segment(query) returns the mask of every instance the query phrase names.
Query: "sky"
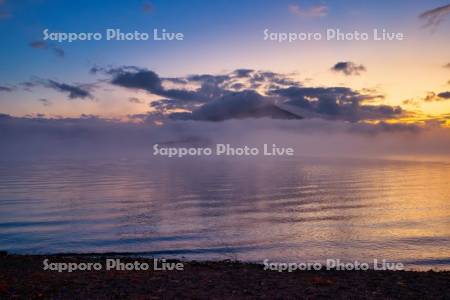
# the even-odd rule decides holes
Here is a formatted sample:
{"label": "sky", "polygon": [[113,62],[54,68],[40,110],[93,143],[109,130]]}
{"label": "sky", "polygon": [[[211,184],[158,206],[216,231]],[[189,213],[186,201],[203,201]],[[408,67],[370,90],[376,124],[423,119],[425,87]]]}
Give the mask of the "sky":
{"label": "sky", "polygon": [[[228,119],[261,117],[278,118],[317,118],[355,123],[377,124],[381,122],[407,124],[450,126],[450,34],[450,3],[446,1],[309,1],[239,1],[235,0],[201,1],[94,1],[0,0],[0,34],[3,42],[0,51],[0,113],[15,117],[38,118],[76,118],[87,115],[126,121],[149,121],[158,125],[170,120],[223,121]],[[151,32],[155,29],[184,33],[183,41],[85,41],[63,42],[43,40],[43,29],[53,32],[103,32],[108,28],[117,28],[124,32]],[[403,33],[406,39],[401,41],[309,41],[281,42],[264,39],[264,30],[271,32],[324,32],[329,28],[349,32],[372,32],[374,28]]]}

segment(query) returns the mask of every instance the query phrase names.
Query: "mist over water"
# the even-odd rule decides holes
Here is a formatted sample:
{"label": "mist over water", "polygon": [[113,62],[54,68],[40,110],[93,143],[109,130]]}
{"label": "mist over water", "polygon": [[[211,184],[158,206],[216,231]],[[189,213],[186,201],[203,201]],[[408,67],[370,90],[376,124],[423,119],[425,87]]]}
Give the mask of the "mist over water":
{"label": "mist over water", "polygon": [[375,258],[404,263],[407,268],[450,268],[450,192],[448,187],[450,175],[450,164],[445,162],[421,162],[368,159],[309,158],[298,156],[289,158],[238,158],[158,159],[152,158],[94,159],[78,158],[1,161],[0,169],[0,249],[18,253],[97,252],[127,252],[168,257],[203,259],[235,259],[260,262],[265,259],[290,262],[322,261],[328,258],[339,258],[346,261],[371,261]]}
{"label": "mist over water", "polygon": [[297,156],[308,156],[378,158],[394,157],[430,161],[450,161],[449,151],[450,147],[450,129],[430,126],[423,127],[389,124],[374,125],[315,119],[295,120],[276,120],[264,118],[256,119],[230,120],[222,122],[170,121],[161,126],[145,123],[138,124],[117,122],[96,118],[64,119],[0,118],[0,160],[60,159],[75,158],[79,159],[130,158],[139,157],[148,161],[154,144],[170,144],[174,146],[214,147],[216,143],[263,148],[263,144],[275,144],[281,147],[293,147]]}

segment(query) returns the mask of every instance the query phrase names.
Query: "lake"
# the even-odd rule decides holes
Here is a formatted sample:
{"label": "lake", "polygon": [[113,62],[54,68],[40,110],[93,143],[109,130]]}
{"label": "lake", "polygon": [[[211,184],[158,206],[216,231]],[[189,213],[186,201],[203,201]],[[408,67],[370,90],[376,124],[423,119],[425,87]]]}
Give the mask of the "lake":
{"label": "lake", "polygon": [[15,253],[102,252],[128,252],[140,255],[171,257],[202,260],[217,259],[234,259],[260,262],[264,260],[290,262],[306,262],[323,261],[328,258],[346,261],[371,261],[375,259],[402,262],[408,269],[450,269],[450,163],[383,160],[316,158],[293,157],[274,159],[249,158],[117,159],[91,160],[70,159],[0,162],[0,249]]}

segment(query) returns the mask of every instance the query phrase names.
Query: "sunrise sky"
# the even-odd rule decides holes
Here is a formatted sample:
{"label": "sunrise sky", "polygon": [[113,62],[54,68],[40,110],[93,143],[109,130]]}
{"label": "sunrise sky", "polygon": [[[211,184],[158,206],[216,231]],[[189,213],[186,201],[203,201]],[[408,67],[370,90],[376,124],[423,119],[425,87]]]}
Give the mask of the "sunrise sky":
{"label": "sunrise sky", "polygon": [[[349,89],[335,97],[351,97],[360,105],[380,105],[379,118],[365,110],[356,117],[340,119],[361,122],[391,122],[422,123],[431,119],[445,126],[450,126],[450,40],[449,1],[443,1],[338,1],[225,1],[101,1],[1,0],[0,5],[0,33],[2,40],[0,51],[0,113],[18,117],[77,117],[83,114],[128,120],[131,116],[159,111],[164,114],[172,112],[191,112],[232,92],[250,90],[266,97],[284,96],[291,101],[301,98],[313,103],[322,101],[319,88],[344,87]],[[118,28],[124,32],[135,31],[152,32],[154,28],[184,33],[184,41],[85,41],[65,42],[43,41],[42,31],[46,28],[53,32],[104,32],[106,28]],[[403,41],[299,41],[289,43],[264,40],[263,32],[266,28],[273,32],[323,32],[328,28],[338,28],[345,32],[371,32],[374,28],[403,33],[407,39]],[[316,108],[301,107],[316,116],[345,114],[322,109],[319,102]],[[284,92],[290,87],[298,88],[296,96]],[[208,80],[192,76],[210,73]],[[256,83],[258,76],[263,76],[265,85]],[[336,91],[327,90],[326,96],[335,96]],[[253,70],[240,75],[235,70]],[[213,89],[206,98],[205,87]],[[274,75],[283,81],[273,82]],[[394,109],[385,115],[386,107]],[[402,113],[396,113],[397,106],[401,107]],[[301,88],[315,88],[310,91]]]}

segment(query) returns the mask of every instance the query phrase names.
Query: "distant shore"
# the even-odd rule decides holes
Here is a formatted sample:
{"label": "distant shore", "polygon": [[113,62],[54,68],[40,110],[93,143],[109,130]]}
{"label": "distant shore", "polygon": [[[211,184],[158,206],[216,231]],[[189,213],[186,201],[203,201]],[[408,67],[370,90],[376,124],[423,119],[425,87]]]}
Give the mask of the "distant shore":
{"label": "distant shore", "polygon": [[[308,271],[280,272],[264,270],[263,265],[230,261],[211,261],[207,262],[164,260],[160,260],[157,267],[166,269],[153,269],[155,261],[150,258],[123,256],[111,254],[102,254],[74,255],[70,254],[52,255],[11,255],[0,253],[0,298],[5,299],[179,299],[294,299],[324,299],[328,298],[339,299],[450,299],[448,284],[450,280],[450,272],[376,271]],[[123,267],[137,268],[137,264],[131,266],[137,259],[140,263],[139,269],[146,265],[151,266],[148,270],[106,270],[104,266],[106,259],[115,260],[119,259]],[[76,270],[69,272],[55,267],[63,268],[70,264],[86,269],[89,263],[90,270]],[[49,265],[54,261],[62,265]],[[47,258],[46,265],[47,270],[44,270],[44,262]]]}

